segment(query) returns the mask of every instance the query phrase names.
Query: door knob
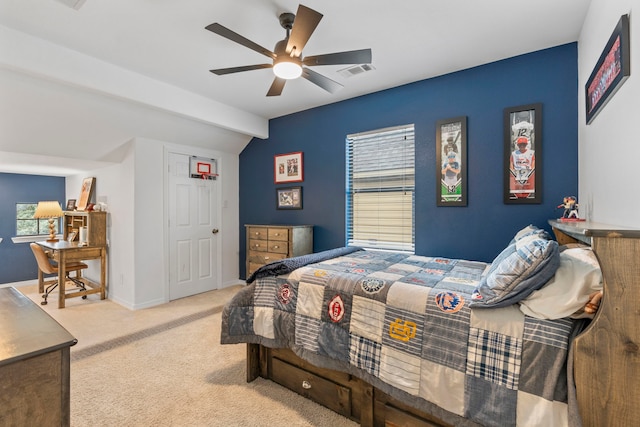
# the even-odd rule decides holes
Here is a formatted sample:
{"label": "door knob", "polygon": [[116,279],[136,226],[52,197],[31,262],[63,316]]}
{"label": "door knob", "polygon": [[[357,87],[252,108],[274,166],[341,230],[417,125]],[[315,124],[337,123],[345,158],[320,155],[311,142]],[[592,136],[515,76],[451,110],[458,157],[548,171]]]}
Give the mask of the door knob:
{"label": "door knob", "polygon": [[212,234],[217,234],[219,231],[220,230],[215,228],[213,229],[212,230]]}

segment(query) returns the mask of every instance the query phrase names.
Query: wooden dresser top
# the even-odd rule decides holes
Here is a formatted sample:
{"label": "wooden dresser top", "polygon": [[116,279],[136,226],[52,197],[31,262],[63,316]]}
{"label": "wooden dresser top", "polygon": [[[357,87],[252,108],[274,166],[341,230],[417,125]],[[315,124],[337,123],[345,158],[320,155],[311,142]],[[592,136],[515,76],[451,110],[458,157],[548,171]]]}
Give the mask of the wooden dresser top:
{"label": "wooden dresser top", "polygon": [[71,346],[77,343],[76,339],[64,328],[48,314],[27,297],[12,287],[0,288],[0,366],[8,364],[67,346]]}
{"label": "wooden dresser top", "polygon": [[574,221],[548,220],[549,224],[553,227],[567,234],[575,237],[582,236],[583,238],[598,237],[613,237],[636,238],[640,238],[640,230],[629,227],[611,225],[588,221]]}

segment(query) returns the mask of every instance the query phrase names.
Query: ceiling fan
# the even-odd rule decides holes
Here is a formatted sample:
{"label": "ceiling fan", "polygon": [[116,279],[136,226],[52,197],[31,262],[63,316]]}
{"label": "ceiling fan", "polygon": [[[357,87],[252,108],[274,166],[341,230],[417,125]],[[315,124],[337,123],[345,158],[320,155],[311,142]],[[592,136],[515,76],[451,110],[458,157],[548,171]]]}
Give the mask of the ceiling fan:
{"label": "ceiling fan", "polygon": [[266,56],[273,60],[269,63],[210,70],[215,75],[221,75],[267,68],[272,68],[276,76],[266,96],[280,96],[287,80],[302,77],[331,93],[343,87],[343,85],[308,68],[309,66],[324,65],[357,64],[371,64],[371,49],[364,49],[303,57],[301,52],[324,15],[305,6],[300,4],[296,14],[288,13],[283,13],[279,16],[280,24],[286,31],[286,38],[277,42],[273,52],[232,31],[218,23],[209,24],[206,29]]}

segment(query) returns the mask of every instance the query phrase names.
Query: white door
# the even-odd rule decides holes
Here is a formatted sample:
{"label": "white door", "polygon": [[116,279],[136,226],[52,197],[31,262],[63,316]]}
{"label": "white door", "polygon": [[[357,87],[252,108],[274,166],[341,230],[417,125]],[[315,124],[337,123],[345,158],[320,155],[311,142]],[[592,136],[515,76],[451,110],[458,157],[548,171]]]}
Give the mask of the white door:
{"label": "white door", "polygon": [[181,154],[169,153],[169,262],[169,299],[172,300],[219,288],[217,271],[219,267],[217,250],[218,222],[217,214],[218,184],[216,180],[208,180],[189,178],[189,156]]}

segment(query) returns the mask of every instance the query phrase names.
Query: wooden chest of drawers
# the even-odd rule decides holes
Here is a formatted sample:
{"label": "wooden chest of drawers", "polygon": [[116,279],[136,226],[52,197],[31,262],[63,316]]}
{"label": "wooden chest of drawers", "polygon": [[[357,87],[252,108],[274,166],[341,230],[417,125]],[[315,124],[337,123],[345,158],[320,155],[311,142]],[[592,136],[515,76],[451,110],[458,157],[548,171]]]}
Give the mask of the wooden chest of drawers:
{"label": "wooden chest of drawers", "polygon": [[14,288],[0,288],[0,426],[70,426],[70,347],[76,344],[77,340],[65,329],[35,303]]}
{"label": "wooden chest of drawers", "polygon": [[309,225],[245,225],[246,229],[247,252],[246,261],[246,277],[263,265],[282,259],[308,254],[313,252],[313,226]]}

